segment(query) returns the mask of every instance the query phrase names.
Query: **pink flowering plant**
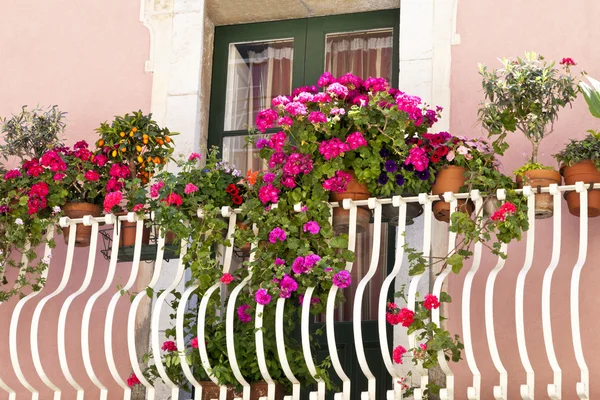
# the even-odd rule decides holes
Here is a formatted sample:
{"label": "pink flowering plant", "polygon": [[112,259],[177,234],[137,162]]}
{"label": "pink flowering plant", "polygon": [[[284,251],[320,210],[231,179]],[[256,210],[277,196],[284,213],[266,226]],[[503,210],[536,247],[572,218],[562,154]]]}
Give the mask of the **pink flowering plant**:
{"label": "pink flowering plant", "polygon": [[[351,170],[356,174],[358,181],[366,184],[373,195],[385,195],[420,189],[421,185],[403,185],[407,182],[417,182],[410,173],[400,180],[405,171],[400,164],[408,157],[409,146],[405,139],[419,136],[427,131],[439,119],[441,108],[431,109],[419,98],[390,87],[389,83],[383,78],[370,78],[365,81],[349,73],[336,79],[326,72],[319,80],[318,85],[323,89],[319,93],[316,87],[308,87],[295,90],[292,96],[279,96],[272,100],[272,107],[259,113],[256,123],[257,130],[262,132],[279,125],[280,130],[269,137],[258,135],[252,139],[262,158],[267,160],[270,168],[281,167],[281,175],[277,177],[288,188],[295,189],[299,175],[311,173],[316,185],[320,185],[327,191],[344,191]],[[428,175],[427,179],[417,179],[431,182]],[[388,179],[391,172],[393,179]]]}
{"label": "pink flowering plant", "polygon": [[[415,347],[407,349],[400,345],[395,347],[392,352],[392,360],[397,364],[403,364],[404,356],[409,356],[414,365],[420,365],[426,369],[431,369],[439,365],[439,357],[441,353],[446,361],[457,362],[461,360],[461,354],[464,347],[460,341],[458,335],[453,335],[446,330],[436,325],[432,320],[432,311],[441,307],[443,303],[451,303],[451,298],[447,293],[442,292],[439,299],[434,294],[426,294],[422,301],[417,300],[413,310],[406,307],[400,307],[395,303],[390,302],[387,304],[386,321],[392,325],[399,325],[407,329],[407,336],[415,332]],[[427,386],[426,395],[435,395],[439,394],[440,387],[431,381]],[[403,394],[406,399],[413,395],[413,388],[409,385],[405,385]],[[404,286],[394,297],[407,303]],[[407,376],[413,375],[409,371]]]}

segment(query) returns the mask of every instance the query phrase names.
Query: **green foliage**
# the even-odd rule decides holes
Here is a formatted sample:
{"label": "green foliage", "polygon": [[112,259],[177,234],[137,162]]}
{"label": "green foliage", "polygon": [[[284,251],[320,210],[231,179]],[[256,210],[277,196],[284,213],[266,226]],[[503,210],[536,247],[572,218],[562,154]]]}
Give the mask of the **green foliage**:
{"label": "green foliage", "polygon": [[590,85],[583,81],[578,84],[589,107],[590,112],[595,118],[600,118],[600,82],[593,78],[586,76],[586,77],[590,83]]}
{"label": "green foliage", "polygon": [[529,162],[519,168],[512,173],[516,176],[523,176],[527,171],[538,170],[552,170],[555,168],[548,166],[546,166],[540,163],[536,162]]}
{"label": "green foliage", "polygon": [[21,160],[27,159],[38,158],[49,149],[58,146],[62,146],[62,137],[65,126],[64,120],[66,113],[60,111],[56,105],[44,110],[43,108],[37,107],[30,111],[27,110],[27,106],[23,106],[21,113],[14,115],[9,119],[0,119],[2,138],[6,144],[0,146],[0,154],[6,159],[11,156],[17,157]]}
{"label": "green foliage", "polygon": [[582,140],[571,139],[570,141],[563,150],[552,156],[561,164],[567,166],[571,166],[580,162],[588,160],[593,162],[599,170],[600,168],[600,132],[588,131],[591,133]]}
{"label": "green foliage", "polygon": [[497,153],[503,154],[508,146],[506,139],[508,132],[521,131],[532,144],[533,148],[530,163],[537,163],[539,143],[554,131],[553,125],[557,119],[560,110],[570,104],[576,98],[577,90],[577,83],[570,73],[568,64],[563,65],[564,72],[555,67],[555,62],[549,63],[540,55],[531,52],[526,54],[525,58],[507,59],[500,60],[503,66],[501,69],[489,71],[487,66],[480,64],[479,67],[485,99],[480,105],[478,112],[480,121],[491,137],[496,136],[494,147]]}

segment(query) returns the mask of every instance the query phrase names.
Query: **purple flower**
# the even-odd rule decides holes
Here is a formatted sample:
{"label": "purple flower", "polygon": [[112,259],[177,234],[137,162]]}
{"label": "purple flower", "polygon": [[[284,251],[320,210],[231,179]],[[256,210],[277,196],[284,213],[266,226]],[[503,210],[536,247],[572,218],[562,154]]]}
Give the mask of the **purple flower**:
{"label": "purple flower", "polygon": [[8,206],[7,205],[3,205],[1,206],[0,207],[0,214],[6,214],[9,210]]}
{"label": "purple flower", "polygon": [[275,178],[275,174],[273,173],[266,173],[263,178],[264,182],[267,183],[271,183],[273,182]]}
{"label": "purple flower", "polygon": [[270,303],[271,299],[271,297],[268,293],[266,289],[262,288],[256,292],[255,297],[256,302],[262,305],[266,305]]}
{"label": "purple flower", "polygon": [[395,181],[398,186],[402,186],[403,185],[405,181],[404,177],[400,174],[396,174],[395,177]]}
{"label": "purple flower", "polygon": [[334,276],[332,280],[334,285],[338,287],[339,288],[343,289],[351,285],[351,277],[350,272],[346,270],[343,270],[334,275]]}
{"label": "purple flower", "polygon": [[291,296],[292,292],[296,291],[298,288],[298,284],[293,278],[286,274],[284,276],[280,282],[280,297],[283,298],[288,298]]}
{"label": "purple flower", "polygon": [[312,269],[321,259],[321,257],[315,254],[308,254],[304,259],[304,265],[310,269]]}
{"label": "purple flower", "polygon": [[267,145],[269,141],[263,138],[258,140],[257,140],[255,145],[256,145],[257,148],[261,149]]}
{"label": "purple flower", "polygon": [[243,304],[237,308],[237,314],[238,318],[241,322],[246,323],[250,322],[252,319],[251,315],[246,311],[251,308],[248,304]]}
{"label": "purple flower", "polygon": [[420,180],[428,180],[430,176],[430,173],[428,169],[427,169],[423,171],[418,171],[415,173]]}
{"label": "purple flower", "polygon": [[381,185],[385,185],[388,181],[389,180],[388,176],[386,172],[382,172],[379,176],[378,179],[378,183]]}
{"label": "purple flower", "polygon": [[306,223],[305,223],[303,227],[303,231],[306,232],[308,232],[312,234],[317,234],[319,233],[321,228],[320,227],[317,221],[310,221]]}
{"label": "purple flower", "polygon": [[269,239],[270,243],[274,244],[278,241],[277,240],[281,241],[285,241],[287,237],[286,232],[282,229],[278,227],[275,227],[269,234]]}
{"label": "purple flower", "polygon": [[396,162],[392,160],[388,160],[385,164],[385,169],[386,171],[391,173],[396,172],[397,168],[397,166]]}
{"label": "purple flower", "polygon": [[379,152],[380,156],[384,158],[389,157],[390,153],[388,149],[384,147]]}

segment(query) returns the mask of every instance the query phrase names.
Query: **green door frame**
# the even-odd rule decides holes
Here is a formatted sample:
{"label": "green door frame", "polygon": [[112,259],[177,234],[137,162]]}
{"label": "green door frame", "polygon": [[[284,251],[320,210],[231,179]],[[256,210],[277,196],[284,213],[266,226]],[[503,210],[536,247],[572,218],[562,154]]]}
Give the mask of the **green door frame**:
{"label": "green door frame", "polygon": [[222,26],[215,27],[215,35],[210,103],[208,145],[222,147],[223,137],[230,136],[239,136],[247,134],[247,130],[224,131],[224,125],[229,44],[290,38],[294,38],[294,53],[292,77],[292,88],[316,84],[319,77],[324,71],[325,47],[325,38],[328,33],[349,32],[373,29],[393,28],[392,86],[397,86],[399,69],[399,9],[359,13],[269,22]]}

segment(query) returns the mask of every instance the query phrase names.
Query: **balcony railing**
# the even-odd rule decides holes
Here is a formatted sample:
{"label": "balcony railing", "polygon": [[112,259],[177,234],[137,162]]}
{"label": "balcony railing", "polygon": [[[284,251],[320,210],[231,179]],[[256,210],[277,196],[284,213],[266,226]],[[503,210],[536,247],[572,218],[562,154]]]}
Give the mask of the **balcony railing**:
{"label": "balcony railing", "polygon": [[[130,371],[134,372],[146,389],[148,399],[158,398],[153,384],[143,376],[136,344],[136,317],[146,293],[143,289],[127,304],[126,323],[118,315],[124,309],[117,307],[123,291],[133,290],[140,268],[141,240],[144,221],[131,214],[124,216],[86,217],[79,219],[61,218],[60,227],[71,227],[64,265],[56,257],[44,274],[62,270],[60,282],[54,290],[42,289],[16,301],[0,304],[0,315],[9,316],[9,329],[0,331],[0,343],[8,343],[9,353],[1,357],[6,368],[0,370],[0,398],[45,399],[52,393],[53,398],[96,398],[99,390],[101,399],[131,398],[131,390],[126,381]],[[590,377],[584,354],[580,326],[580,280],[588,248],[588,191],[595,188],[580,182],[571,186],[555,186],[537,189],[552,194],[554,202],[552,258],[543,275],[542,292],[527,294],[541,297],[542,334],[548,363],[554,374],[545,391],[538,387],[538,397],[558,399],[590,399]],[[510,377],[502,362],[503,349],[498,346],[497,336],[510,334],[506,329],[498,327],[494,320],[494,305],[500,299],[494,283],[506,264],[501,257],[487,276],[484,292],[486,337],[489,354],[475,353],[471,323],[474,279],[482,265],[483,245],[476,243],[471,264],[464,276],[460,307],[451,310],[450,318],[461,321],[461,337],[465,347],[463,357],[470,373],[456,377],[451,366],[440,353],[441,368],[445,375],[445,385],[440,394],[441,399],[490,399],[481,394],[493,392],[494,399],[508,399],[508,382],[519,387],[521,399],[534,399],[535,374],[526,340],[530,333],[525,326],[525,282],[534,260],[534,247],[536,236],[535,189],[526,187],[518,192],[527,197],[530,228],[526,235],[525,259],[516,279],[514,318],[519,357],[524,371]],[[404,232],[408,203],[418,202],[424,207],[423,252],[425,257],[431,256],[433,227],[432,202],[440,200],[439,196],[421,194],[415,197],[344,201],[343,207],[350,210],[349,249],[356,247],[356,206],[367,206],[374,211],[374,244],[368,271],[356,285],[352,314],[354,343],[360,369],[368,383],[360,399],[402,399],[401,373],[391,358],[391,350],[396,344],[387,340],[386,307],[390,290],[402,269],[408,268],[404,258],[405,235],[397,234],[394,264],[378,289],[378,330],[381,358],[388,374],[376,377],[367,361],[363,344],[362,306],[366,289],[377,271],[382,227],[381,205],[390,204],[398,208],[399,218],[398,232]],[[562,194],[567,191],[579,192],[581,207],[579,222],[579,254],[570,279],[570,314],[571,336],[560,337],[562,345],[571,340],[580,376],[575,386],[562,386],[562,371],[555,350],[551,312],[551,290],[554,272],[559,265],[562,240]],[[184,281],[185,266],[182,260],[188,245],[183,239],[175,273],[167,274],[168,284],[155,301],[150,318],[151,332],[150,346],[155,360],[161,360],[162,325],[166,297]],[[342,382],[335,396],[336,400],[351,399],[351,371],[345,370],[336,349],[335,292],[339,289],[333,285],[326,306],[326,338],[333,369]],[[243,388],[240,398],[250,399],[250,386],[238,365],[233,327],[237,296],[248,281],[248,277],[231,292],[226,302],[227,353],[235,376]],[[313,288],[309,288],[304,295],[301,324],[301,344],[306,365],[317,382],[316,389],[310,393],[310,399],[325,399],[326,384],[318,377],[310,341],[310,304]],[[284,311],[286,298],[276,300],[276,326],[277,350],[282,369],[292,388],[285,400],[299,400],[302,383],[295,377],[285,352]],[[116,287],[115,280],[118,270],[120,221],[136,222],[137,234],[132,263],[122,287]],[[210,298],[224,285],[217,280],[198,302],[198,343],[202,364],[211,380],[217,384],[206,348],[205,321]],[[86,266],[74,266],[76,226],[92,226],[92,239]],[[107,270],[99,273],[97,262],[100,223],[112,229],[112,250]],[[186,287],[176,312],[176,345],[183,350],[188,340],[184,335],[184,314],[197,285]],[[256,359],[269,389],[265,399],[274,400],[275,384],[269,373],[265,356],[262,330],[256,329]],[[166,239],[161,236],[158,240],[155,266],[148,288],[155,289],[165,269],[163,249]],[[478,214],[484,199],[478,191],[457,194],[447,193],[442,197],[455,211],[459,199],[472,199]],[[478,359],[491,356],[495,371],[484,372],[496,376],[493,388],[483,388]],[[417,365],[413,379],[416,399],[422,398],[428,379],[428,371]],[[67,348],[79,346],[81,350],[84,372],[94,386],[81,382],[82,371],[74,371],[75,360],[67,355]],[[92,354],[97,346],[90,339],[92,330],[103,329],[104,353],[103,366]],[[184,374],[194,388],[194,398],[202,399],[202,384],[196,380],[183,355],[180,364]],[[170,380],[162,363],[156,362],[157,371],[171,392],[171,399],[180,398],[180,387]],[[408,285],[408,308],[414,309],[419,282],[425,277],[421,274],[410,278]],[[433,278],[432,293],[439,296],[451,272],[448,268]],[[239,210],[224,208],[221,213],[229,220],[228,237],[233,235]],[[41,324],[42,314],[60,307],[58,320],[50,326]],[[223,274],[232,269],[233,247],[227,247],[222,262]],[[85,267],[84,279],[77,287],[69,282],[75,268]],[[41,356],[42,347],[55,347],[58,355],[56,364]],[[81,330],[80,339],[70,344],[67,337],[75,319]],[[261,328],[263,323],[263,306],[258,303],[254,317],[255,328]],[[471,381],[465,393],[455,392],[455,378]],[[54,377],[57,364],[68,385],[60,385],[49,377],[48,370]],[[126,339],[128,354],[116,351],[115,340],[118,336]],[[391,389],[386,393],[376,393],[376,380],[387,380]],[[92,325],[92,317],[99,310],[105,312],[103,327]],[[57,330],[57,343],[48,343],[44,336],[47,330]],[[454,249],[456,234],[448,231],[448,250]],[[93,278],[102,275],[103,283],[93,291]],[[433,322],[440,324],[440,309],[433,311]],[[417,343],[414,333],[407,338],[411,348]],[[111,382],[105,373],[101,380],[98,370],[110,370]],[[495,194],[499,200],[505,199],[504,191],[500,190]],[[220,398],[225,400],[227,388],[221,387]],[[53,251],[46,246],[44,256],[49,257]],[[50,229],[46,234],[51,238],[55,233]],[[29,353],[34,366],[29,367]],[[65,299],[58,304],[53,298]],[[74,306],[80,304],[81,314]],[[446,250],[434,249],[440,254]],[[30,325],[29,332],[22,330]]]}

